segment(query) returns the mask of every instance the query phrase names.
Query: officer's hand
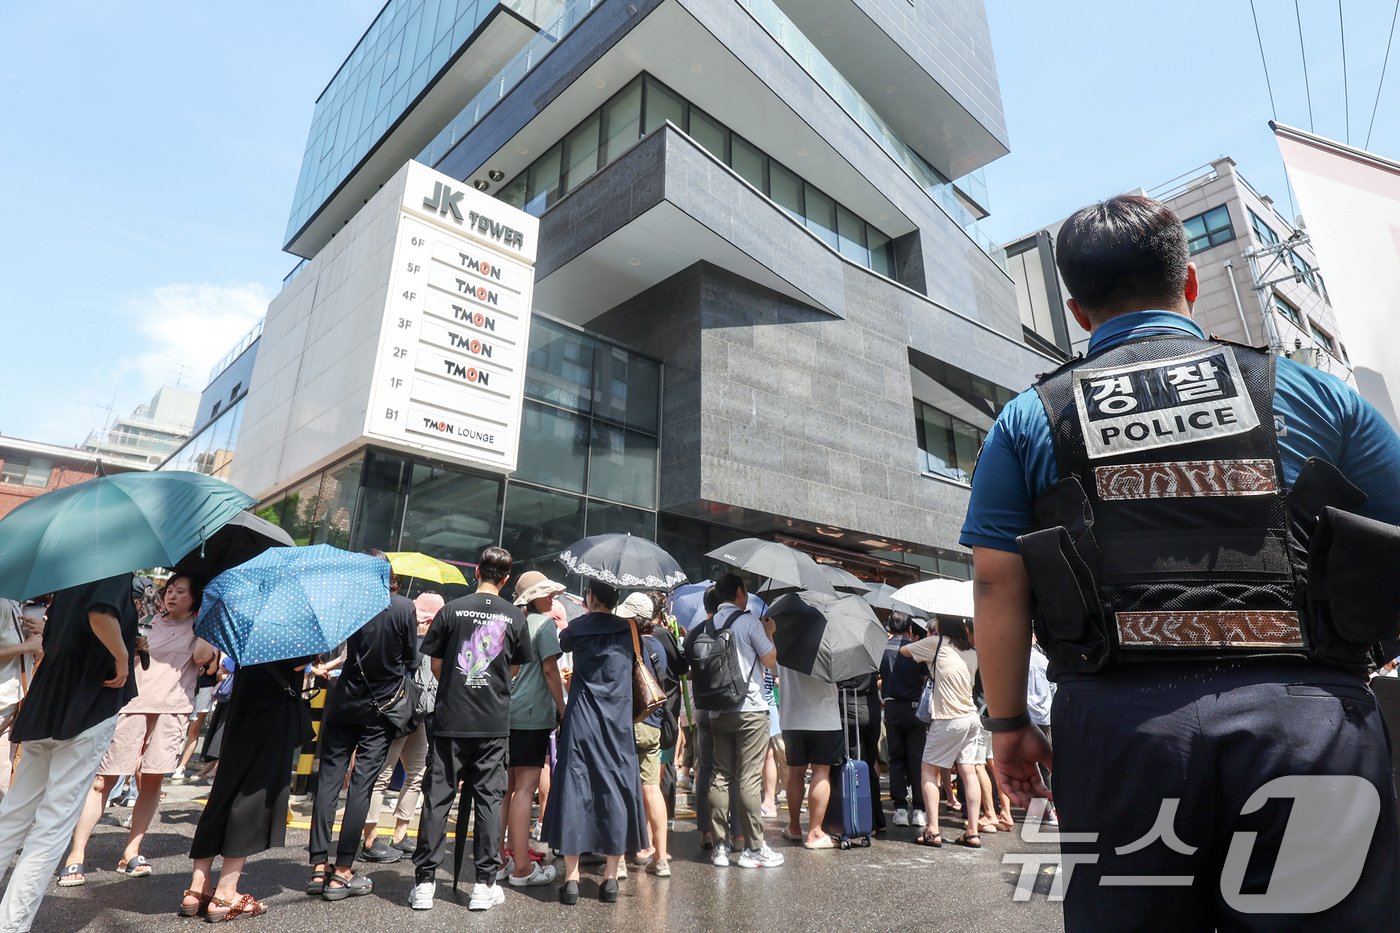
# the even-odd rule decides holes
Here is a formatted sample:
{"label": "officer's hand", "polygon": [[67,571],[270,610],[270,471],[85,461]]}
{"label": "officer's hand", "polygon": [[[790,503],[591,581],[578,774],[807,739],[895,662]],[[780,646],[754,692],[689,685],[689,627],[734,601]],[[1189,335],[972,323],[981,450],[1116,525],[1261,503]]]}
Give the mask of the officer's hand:
{"label": "officer's hand", "polygon": [[1042,763],[1049,770],[1053,770],[1051,745],[1045,735],[1034,724],[1018,730],[992,734],[995,767],[999,783],[1017,807],[1027,808],[1033,796],[1054,799],[1037,766]]}

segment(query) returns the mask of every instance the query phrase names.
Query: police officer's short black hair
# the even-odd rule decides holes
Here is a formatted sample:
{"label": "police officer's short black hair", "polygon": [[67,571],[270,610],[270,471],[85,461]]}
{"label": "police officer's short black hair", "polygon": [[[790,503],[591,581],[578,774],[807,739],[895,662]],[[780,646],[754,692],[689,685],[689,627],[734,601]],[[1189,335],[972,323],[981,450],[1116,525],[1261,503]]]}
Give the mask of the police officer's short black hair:
{"label": "police officer's short black hair", "polygon": [[737,573],[726,573],[717,580],[714,587],[721,603],[732,603],[737,597],[739,591],[745,589],[744,581]]}
{"label": "police officer's short black hair", "polygon": [[1187,276],[1188,250],[1184,227],[1175,213],[1162,202],[1140,195],[1121,195],[1080,209],[1067,220],[1056,237],[1056,261],[1070,294],[1091,316],[1099,317],[1152,307],[1174,308],[1182,298]]}
{"label": "police officer's short black hair", "polygon": [[480,557],[477,572],[478,579],[499,586],[508,578],[511,572],[513,563],[511,554],[504,548],[497,546],[491,546],[483,550]]}

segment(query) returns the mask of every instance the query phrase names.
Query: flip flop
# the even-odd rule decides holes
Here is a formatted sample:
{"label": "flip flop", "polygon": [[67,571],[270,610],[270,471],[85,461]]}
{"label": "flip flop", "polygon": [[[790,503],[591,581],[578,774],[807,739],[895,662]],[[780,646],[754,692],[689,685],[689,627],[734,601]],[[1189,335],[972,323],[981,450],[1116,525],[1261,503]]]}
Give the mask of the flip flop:
{"label": "flip flop", "polygon": [[117,872],[133,878],[147,877],[153,874],[153,866],[144,856],[138,855],[127,861],[119,862]]}
{"label": "flip flop", "polygon": [[782,838],[788,841],[799,843],[805,843],[805,835],[800,832],[794,833],[785,828],[781,833]]}
{"label": "flip flop", "polygon": [[837,841],[828,835],[820,838],[814,841],[804,841],[802,846],[806,849],[834,849],[838,847]]}
{"label": "flip flop", "polygon": [[73,887],[85,885],[85,875],[87,870],[84,864],[75,863],[65,867],[59,875],[58,886],[63,887]]}

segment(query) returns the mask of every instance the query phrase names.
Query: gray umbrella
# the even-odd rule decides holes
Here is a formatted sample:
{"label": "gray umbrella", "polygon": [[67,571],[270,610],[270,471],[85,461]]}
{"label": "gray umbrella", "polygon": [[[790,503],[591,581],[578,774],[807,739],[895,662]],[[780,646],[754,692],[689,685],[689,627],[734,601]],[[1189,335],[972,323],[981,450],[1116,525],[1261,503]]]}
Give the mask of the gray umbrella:
{"label": "gray umbrella", "polygon": [[858,595],[862,595],[870,591],[871,585],[862,580],[843,568],[828,564],[819,564],[820,569],[837,592]]}
{"label": "gray umbrella", "polygon": [[769,578],[771,585],[768,591],[793,588],[835,596],[836,592],[820,567],[809,555],[781,543],[754,538],[744,538],[709,552],[706,556],[757,576]]}
{"label": "gray umbrella", "polygon": [[897,588],[885,583],[879,582],[871,585],[868,591],[863,595],[867,602],[875,609],[893,609],[891,597]]}
{"label": "gray umbrella", "polygon": [[774,638],[779,664],[830,683],[837,683],[878,670],[887,639],[886,633],[871,607],[860,597],[853,595],[832,596],[803,592],[782,596],[767,611],[776,624]]}

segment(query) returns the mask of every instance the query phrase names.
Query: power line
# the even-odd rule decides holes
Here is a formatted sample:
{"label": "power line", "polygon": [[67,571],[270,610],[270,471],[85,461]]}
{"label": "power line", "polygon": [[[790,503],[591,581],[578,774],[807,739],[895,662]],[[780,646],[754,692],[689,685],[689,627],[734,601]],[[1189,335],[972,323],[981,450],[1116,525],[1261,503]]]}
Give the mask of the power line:
{"label": "power line", "polygon": [[1343,73],[1346,129],[1346,139],[1348,146],[1350,143],[1349,91],[1348,86],[1346,48],[1342,0],[1338,0],[1339,26],[1341,41]]}
{"label": "power line", "polygon": [[[1250,0],[1251,13],[1253,18],[1264,73],[1271,107],[1272,118],[1277,122],[1277,113],[1265,54],[1255,8],[1254,0]],[[1400,0],[1397,0],[1397,9],[1400,9]]]}
{"label": "power line", "polygon": [[1295,17],[1298,29],[1299,41],[1305,80],[1305,88],[1307,99],[1309,119],[1309,131],[1315,133],[1310,90],[1310,83],[1306,57],[1299,5],[1299,0],[1295,0]]}
{"label": "power line", "polygon": [[1391,26],[1375,101],[1365,143],[1363,148],[1369,148],[1369,143],[1379,102],[1388,64],[1388,60],[1395,32],[1396,18],[1400,13],[1400,0],[1397,0]]}

